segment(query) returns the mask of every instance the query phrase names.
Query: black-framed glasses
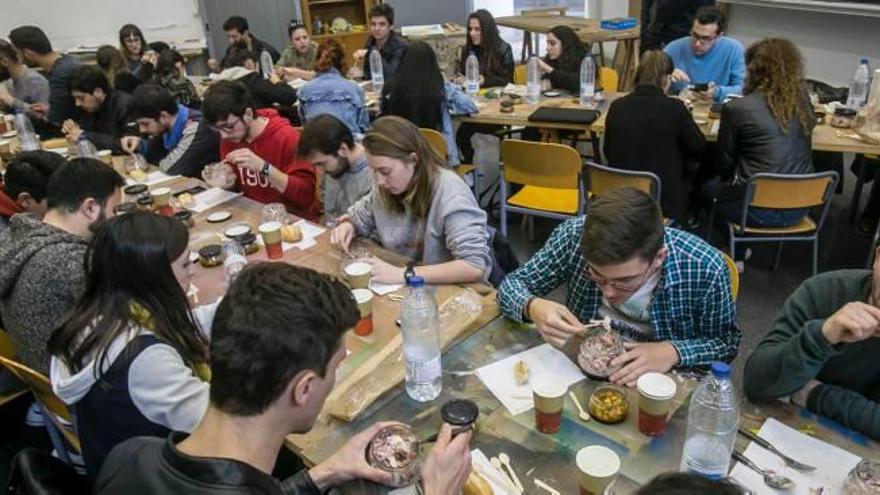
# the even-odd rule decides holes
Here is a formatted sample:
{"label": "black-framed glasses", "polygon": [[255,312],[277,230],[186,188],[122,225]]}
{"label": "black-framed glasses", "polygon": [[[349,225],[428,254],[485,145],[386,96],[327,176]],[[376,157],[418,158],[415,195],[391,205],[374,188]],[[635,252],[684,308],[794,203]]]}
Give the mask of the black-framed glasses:
{"label": "black-framed glasses", "polygon": [[708,36],[703,36],[696,33],[692,31],[690,35],[695,42],[702,44],[708,44],[714,41],[718,38],[718,35]]}
{"label": "black-framed glasses", "polygon": [[642,286],[649,276],[653,274],[656,270],[653,260],[645,271],[638,275],[615,279],[610,279],[605,277],[600,274],[587,262],[586,275],[595,283],[601,287],[610,287],[623,292],[634,292]]}
{"label": "black-framed glasses", "polygon": [[242,121],[242,117],[236,117],[234,121],[230,122],[228,121],[220,125],[208,125],[209,128],[216,132],[220,132],[222,131],[228,133],[232,132],[235,128],[238,123]]}

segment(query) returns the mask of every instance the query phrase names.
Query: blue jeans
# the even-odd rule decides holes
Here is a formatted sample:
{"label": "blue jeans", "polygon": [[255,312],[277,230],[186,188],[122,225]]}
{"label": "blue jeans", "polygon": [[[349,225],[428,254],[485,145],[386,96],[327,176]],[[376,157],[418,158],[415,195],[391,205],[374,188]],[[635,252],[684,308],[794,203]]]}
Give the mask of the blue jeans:
{"label": "blue jeans", "polygon": [[[725,221],[740,223],[742,219],[743,197],[745,192],[743,187],[736,187],[724,183],[716,177],[703,185],[702,194],[705,204],[712,204],[714,200],[716,215]],[[788,227],[797,223],[808,213],[810,209],[790,209],[782,210],[750,207],[747,214],[747,226],[759,228],[775,228]]]}

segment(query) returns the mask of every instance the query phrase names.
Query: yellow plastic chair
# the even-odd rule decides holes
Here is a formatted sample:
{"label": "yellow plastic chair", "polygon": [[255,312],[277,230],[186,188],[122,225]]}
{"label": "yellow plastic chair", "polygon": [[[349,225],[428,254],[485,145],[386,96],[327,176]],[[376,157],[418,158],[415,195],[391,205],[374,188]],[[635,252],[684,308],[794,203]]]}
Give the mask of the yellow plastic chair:
{"label": "yellow plastic chair", "polygon": [[599,68],[599,80],[606,95],[616,93],[619,91],[619,76],[617,71],[610,67],[603,66]]}
{"label": "yellow plastic chair", "polygon": [[586,162],[586,173],[587,191],[590,196],[602,194],[613,189],[624,187],[631,187],[642,191],[650,195],[659,202],[661,194],[661,181],[658,176],[650,172],[618,169],[597,164],[593,162]]}
{"label": "yellow plastic chair", "polygon": [[[448,150],[446,141],[443,135],[439,132],[433,129],[423,128],[419,128],[420,132],[423,136],[444,161],[448,161]],[[473,174],[473,185],[472,190],[477,191],[477,181],[476,166],[469,164],[460,164],[452,168],[462,178],[469,174]]]}
{"label": "yellow plastic chair", "polygon": [[[500,182],[501,202],[501,233],[507,237],[507,213],[512,212],[558,219],[565,219],[583,214],[585,197],[581,174],[582,168],[580,156],[576,150],[568,146],[554,143],[543,143],[519,140],[506,140],[501,142],[501,178]],[[518,192],[508,197],[509,182],[523,186]]]}
{"label": "yellow plastic chair", "polygon": [[728,269],[731,281],[731,293],[733,301],[736,302],[738,296],[739,284],[739,272],[735,262],[730,256],[723,252],[719,251],[723,258]]}
{"label": "yellow plastic chair", "polygon": [[525,64],[519,64],[514,67],[513,83],[517,85],[523,85],[527,84],[527,68]]}
{"label": "yellow plastic chair", "polygon": [[[814,275],[818,272],[818,234],[824,224],[838,179],[837,172],[829,171],[820,173],[796,175],[756,173],[747,183],[741,219],[739,222],[728,222],[730,237],[730,256],[735,259],[736,245],[744,243],[779,242],[774,267],[779,264],[783,243],[788,242],[811,242],[813,246],[812,265]],[[798,222],[788,227],[773,228],[765,227],[748,227],[746,221],[750,207],[779,210],[804,209],[810,210]],[[812,215],[814,210],[820,210],[817,216]],[[714,205],[710,218],[714,217]]]}
{"label": "yellow plastic chair", "polygon": [[[12,342],[8,335],[4,330],[0,329],[0,356],[9,359],[14,359],[16,353]],[[28,392],[28,388],[22,383],[21,386],[7,392],[0,394],[0,407],[14,400]],[[13,375],[17,376],[15,373],[10,370]]]}

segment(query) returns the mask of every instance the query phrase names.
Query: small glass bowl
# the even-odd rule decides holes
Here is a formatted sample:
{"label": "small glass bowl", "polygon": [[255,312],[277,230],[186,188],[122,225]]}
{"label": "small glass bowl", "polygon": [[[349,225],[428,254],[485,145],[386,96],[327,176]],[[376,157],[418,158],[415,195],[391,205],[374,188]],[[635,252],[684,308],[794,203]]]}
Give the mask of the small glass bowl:
{"label": "small glass bowl", "polygon": [[380,430],[373,438],[367,446],[366,454],[367,462],[372,466],[392,474],[391,487],[401,487],[410,485],[416,481],[420,472],[421,461],[419,455],[419,440],[415,433],[408,425],[390,425]]}
{"label": "small glass bowl", "polygon": [[209,268],[217,266],[223,263],[223,260],[221,252],[221,246],[217,244],[210,244],[199,249],[199,263],[204,267]]}
{"label": "small glass bowl", "polygon": [[844,481],[843,488],[843,493],[850,495],[880,495],[880,462],[876,462],[868,459],[862,459],[850,472]]}
{"label": "small glass bowl", "polygon": [[624,352],[623,341],[619,333],[613,330],[600,327],[589,331],[580,346],[577,361],[579,365],[590,378],[601,380],[606,380],[612,371],[611,361]]}
{"label": "small glass bowl", "polygon": [[602,423],[609,424],[614,424],[622,422],[628,416],[629,406],[625,392],[615,387],[609,386],[601,386],[596,388],[590,397],[588,406],[591,416],[596,420]]}

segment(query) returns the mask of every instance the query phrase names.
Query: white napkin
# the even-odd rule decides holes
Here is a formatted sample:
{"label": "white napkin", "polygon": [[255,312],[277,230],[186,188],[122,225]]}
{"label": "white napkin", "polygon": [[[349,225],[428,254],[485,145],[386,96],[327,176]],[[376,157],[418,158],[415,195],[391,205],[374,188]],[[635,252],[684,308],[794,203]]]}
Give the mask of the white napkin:
{"label": "white napkin", "polygon": [[516,94],[520,96],[524,97],[526,92],[526,85],[516,85],[512,83],[508,83],[504,88],[502,92],[504,94]]}
{"label": "white napkin", "polygon": [[[302,239],[295,243],[282,242],[282,248],[285,252],[295,247],[304,250],[316,245],[314,238],[323,233],[326,229],[322,227],[312,224],[304,220],[301,220],[292,224],[300,227],[302,234]],[[264,245],[262,237],[258,235],[257,241],[260,245]]]}
{"label": "white napkin", "polygon": [[[759,431],[759,435],[772,444],[782,452],[800,462],[816,467],[816,471],[809,473],[801,473],[785,466],[782,459],[751,441],[743,454],[760,468],[774,471],[796,482],[796,487],[788,493],[808,495],[810,488],[825,487],[825,493],[841,494],[843,480],[861,459],[851,453],[793,429],[772,418],[768,418]],[[729,475],[758,494],[776,495],[778,492],[767,487],[758,473],[737,462]]]}
{"label": "white napkin", "polygon": [[402,288],[404,286],[401,284],[390,284],[382,283],[370,280],[369,285],[369,289],[378,295],[381,296],[394,292]]}
{"label": "white napkin", "polygon": [[128,176],[126,179],[126,185],[143,184],[149,186],[155,185],[164,182],[181,177],[178,175],[169,175],[159,170],[157,170],[147,174],[143,180],[137,181]]}
{"label": "white napkin", "polygon": [[506,407],[510,414],[515,415],[531,410],[534,406],[531,387],[529,383],[522,385],[517,385],[515,380],[514,369],[515,364],[521,360],[527,364],[530,378],[542,374],[553,374],[566,388],[586,378],[579,367],[560,351],[547,344],[538,346],[495,362],[477,369],[475,373],[500,402]]}
{"label": "white napkin", "polygon": [[237,197],[243,194],[219,188],[211,188],[193,196],[194,203],[189,209],[197,213],[200,213],[236,198]]}

